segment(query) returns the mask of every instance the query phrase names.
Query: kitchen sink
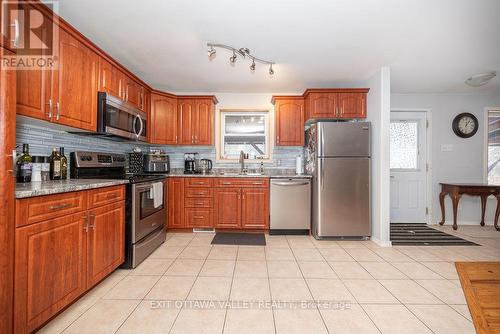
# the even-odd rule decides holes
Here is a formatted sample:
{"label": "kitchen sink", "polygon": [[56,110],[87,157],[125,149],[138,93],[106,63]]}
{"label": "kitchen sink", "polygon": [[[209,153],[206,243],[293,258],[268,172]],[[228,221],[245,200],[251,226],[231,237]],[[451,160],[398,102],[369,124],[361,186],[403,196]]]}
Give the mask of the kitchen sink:
{"label": "kitchen sink", "polygon": [[260,176],[264,175],[263,173],[255,172],[247,172],[243,173],[239,172],[221,172],[220,175],[223,176]]}

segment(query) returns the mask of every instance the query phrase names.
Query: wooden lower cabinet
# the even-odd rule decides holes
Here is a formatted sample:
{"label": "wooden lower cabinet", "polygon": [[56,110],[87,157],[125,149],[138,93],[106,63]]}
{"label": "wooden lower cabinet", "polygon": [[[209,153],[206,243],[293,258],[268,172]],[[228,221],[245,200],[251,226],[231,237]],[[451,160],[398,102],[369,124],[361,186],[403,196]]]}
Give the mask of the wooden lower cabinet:
{"label": "wooden lower cabinet", "polygon": [[184,178],[168,178],[168,195],[167,224],[168,228],[185,228],[184,217]]}
{"label": "wooden lower cabinet", "polygon": [[215,228],[241,228],[241,188],[219,188],[214,190],[215,218]]}
{"label": "wooden lower cabinet", "polygon": [[[118,267],[124,260],[125,201],[119,197],[116,201],[107,205],[82,206],[80,212],[48,216],[43,221],[29,222],[29,216],[24,216],[25,222],[18,221],[15,237],[14,316],[14,332],[23,334],[32,332],[38,328]],[[101,191],[105,194],[124,193],[124,186],[118,186],[92,190],[22,199],[17,201],[17,207],[29,207],[30,203],[36,204],[41,200],[51,203],[62,196],[92,198],[91,194]],[[49,213],[53,212],[50,205],[45,210]],[[41,210],[40,217],[45,216]]]}
{"label": "wooden lower cabinet", "polygon": [[86,272],[85,267],[87,234],[84,228],[86,224],[87,215],[85,212],[70,215],[16,229],[15,246],[15,280],[14,333],[28,333],[34,330],[74,300],[86,290]]}
{"label": "wooden lower cabinet", "polygon": [[185,219],[186,227],[191,228],[213,228],[212,213],[212,209],[208,208],[185,208]]}
{"label": "wooden lower cabinet", "polygon": [[247,229],[265,229],[269,228],[269,193],[268,189],[250,188],[242,189],[242,201],[241,205],[242,217],[242,228]]}
{"label": "wooden lower cabinet", "polygon": [[124,261],[125,229],[125,207],[124,202],[119,202],[101,207],[89,211],[89,220],[87,250],[87,287],[92,287],[110,273]]}

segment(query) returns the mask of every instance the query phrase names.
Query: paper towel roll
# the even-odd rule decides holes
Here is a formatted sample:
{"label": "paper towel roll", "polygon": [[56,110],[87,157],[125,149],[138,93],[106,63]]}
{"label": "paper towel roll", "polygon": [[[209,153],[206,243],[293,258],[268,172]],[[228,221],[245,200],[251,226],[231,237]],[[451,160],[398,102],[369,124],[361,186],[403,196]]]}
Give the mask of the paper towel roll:
{"label": "paper towel roll", "polygon": [[303,160],[301,155],[300,155],[296,157],[296,174],[303,174]]}

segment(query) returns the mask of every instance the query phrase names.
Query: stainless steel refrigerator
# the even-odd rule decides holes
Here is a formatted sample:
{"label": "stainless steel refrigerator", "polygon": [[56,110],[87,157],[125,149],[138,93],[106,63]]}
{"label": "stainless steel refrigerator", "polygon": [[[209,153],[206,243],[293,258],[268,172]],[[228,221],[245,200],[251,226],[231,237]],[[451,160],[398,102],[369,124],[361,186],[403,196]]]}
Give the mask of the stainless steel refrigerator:
{"label": "stainless steel refrigerator", "polygon": [[371,221],[370,217],[371,205],[370,195],[371,153],[371,128],[369,122],[321,121],[314,121],[306,123],[306,146],[305,153],[306,173],[313,175],[312,190],[312,235],[317,239],[332,237],[363,238],[371,236]]}

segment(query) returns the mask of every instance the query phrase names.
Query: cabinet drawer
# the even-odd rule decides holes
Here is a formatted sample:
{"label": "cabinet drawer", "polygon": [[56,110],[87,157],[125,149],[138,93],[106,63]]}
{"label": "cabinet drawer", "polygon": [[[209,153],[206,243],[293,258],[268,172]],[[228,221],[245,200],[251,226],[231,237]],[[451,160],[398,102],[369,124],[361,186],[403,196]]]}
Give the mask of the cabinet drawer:
{"label": "cabinet drawer", "polygon": [[211,198],[186,198],[185,201],[185,207],[188,208],[212,208],[213,206],[213,199]]}
{"label": "cabinet drawer", "polygon": [[216,187],[268,187],[269,185],[269,179],[267,178],[218,178],[216,181]]}
{"label": "cabinet drawer", "polygon": [[115,202],[125,200],[125,186],[120,185],[118,186],[108,187],[104,188],[94,189],[89,191],[89,208],[97,207]]}
{"label": "cabinet drawer", "polygon": [[185,186],[188,187],[211,187],[212,185],[212,179],[210,178],[205,178],[191,177],[187,177],[186,180]]}
{"label": "cabinet drawer", "polygon": [[212,193],[211,189],[195,188],[188,188],[186,189],[185,190],[185,196],[186,198],[193,197],[212,197]]}
{"label": "cabinet drawer", "polygon": [[74,192],[29,198],[16,200],[16,226],[19,227],[70,214],[78,213],[87,209],[87,191],[80,191],[78,192]]}
{"label": "cabinet drawer", "polygon": [[190,227],[209,228],[213,227],[212,218],[212,209],[185,208],[185,215],[186,227]]}

